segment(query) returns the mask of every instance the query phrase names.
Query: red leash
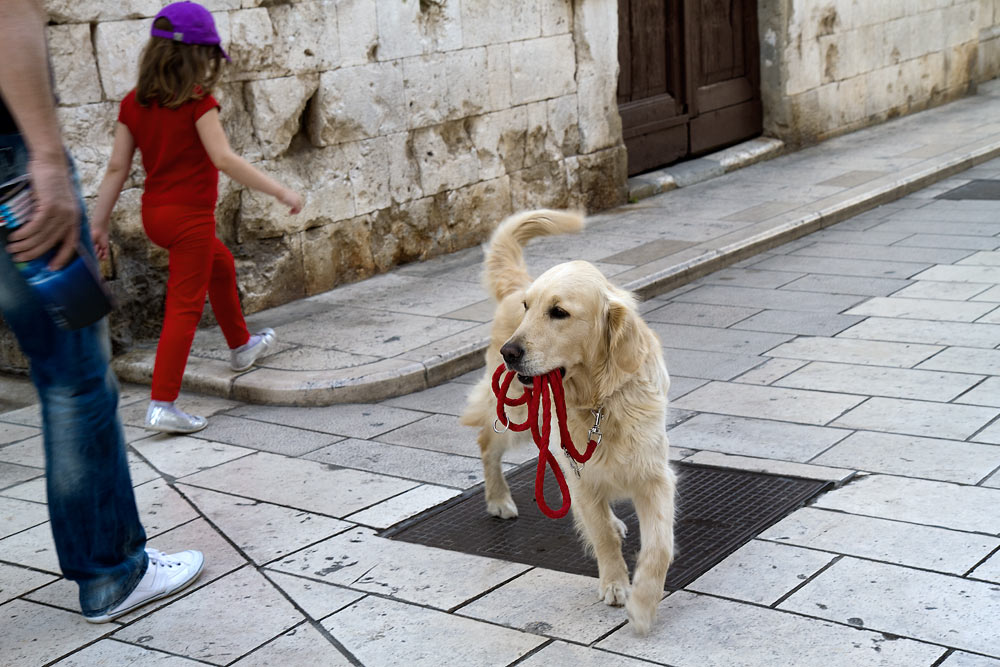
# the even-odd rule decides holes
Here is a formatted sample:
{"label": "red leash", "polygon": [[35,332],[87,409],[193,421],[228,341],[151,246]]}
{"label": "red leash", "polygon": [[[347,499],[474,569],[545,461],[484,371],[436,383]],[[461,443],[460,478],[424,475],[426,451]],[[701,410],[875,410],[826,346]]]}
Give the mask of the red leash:
{"label": "red leash", "polygon": [[[586,450],[582,453],[577,450],[568,431],[564,392],[561,373],[556,369],[544,375],[534,376],[532,388],[525,386],[523,395],[515,399],[508,398],[507,394],[516,372],[509,370],[503,378],[505,364],[499,364],[492,377],[492,389],[497,398],[497,421],[516,432],[531,430],[532,438],[539,450],[539,456],[535,484],[535,497],[540,510],[549,518],[561,518],[568,513],[571,501],[564,476],[548,445],[550,434],[551,409],[549,400],[550,392],[555,403],[562,448],[570,458],[578,463],[584,463],[590,459],[599,441],[589,440]],[[553,510],[545,502],[543,489],[546,464],[551,468],[559,486],[563,502],[559,509]],[[518,424],[511,422],[505,414],[505,406],[518,406],[527,403],[528,416],[525,422]],[[539,404],[543,409],[539,426]]]}

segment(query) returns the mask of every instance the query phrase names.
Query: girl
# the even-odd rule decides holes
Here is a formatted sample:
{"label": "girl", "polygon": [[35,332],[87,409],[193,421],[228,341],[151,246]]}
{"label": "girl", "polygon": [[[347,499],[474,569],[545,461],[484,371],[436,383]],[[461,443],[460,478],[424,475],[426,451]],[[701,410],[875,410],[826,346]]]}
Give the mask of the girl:
{"label": "girl", "polygon": [[231,352],[231,367],[235,372],[247,369],[274,344],[275,333],[269,328],[251,336],[246,327],[238,297],[233,256],[215,235],[215,209],[219,170],[246,186],[273,196],[297,214],[303,206],[302,197],[254,168],[231,150],[219,118],[218,103],[210,93],[220,77],[224,52],[210,12],[194,2],[176,2],[163,8],[154,20],[149,41],[140,58],[138,84],[121,103],[109,166],[99,189],[92,229],[93,241],[99,257],[107,258],[110,214],[130,170],[135,147],[140,149],[146,174],[142,204],[142,222],[149,239],[170,251],[164,322],[156,353],[150,402],[145,421],[146,428],[169,433],[191,433],[206,427],[207,419],[185,413],[174,405],[207,293]]}

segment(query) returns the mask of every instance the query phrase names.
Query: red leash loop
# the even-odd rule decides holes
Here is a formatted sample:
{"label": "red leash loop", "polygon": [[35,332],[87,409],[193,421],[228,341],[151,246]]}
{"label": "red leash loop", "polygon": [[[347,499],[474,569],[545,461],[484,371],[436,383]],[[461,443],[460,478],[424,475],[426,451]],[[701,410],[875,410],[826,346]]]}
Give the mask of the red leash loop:
{"label": "red leash loop", "polygon": [[[549,518],[561,518],[568,513],[571,501],[564,475],[548,446],[551,429],[551,415],[550,390],[556,409],[561,444],[565,452],[578,463],[583,463],[590,459],[597,445],[593,439],[589,440],[586,450],[582,454],[577,450],[568,431],[565,401],[561,372],[556,369],[544,375],[534,376],[532,387],[524,387],[522,396],[513,399],[506,396],[516,372],[510,370],[504,376],[505,364],[500,364],[493,374],[491,386],[497,398],[497,421],[515,432],[531,430],[532,438],[539,450],[539,456],[535,484],[535,498],[540,510]],[[544,498],[544,479],[546,465],[551,468],[558,484],[563,502],[560,508],[554,510],[547,505]],[[510,421],[505,412],[505,406],[525,405],[529,408],[527,419],[520,424]],[[539,404],[542,408],[541,423],[539,423]]]}

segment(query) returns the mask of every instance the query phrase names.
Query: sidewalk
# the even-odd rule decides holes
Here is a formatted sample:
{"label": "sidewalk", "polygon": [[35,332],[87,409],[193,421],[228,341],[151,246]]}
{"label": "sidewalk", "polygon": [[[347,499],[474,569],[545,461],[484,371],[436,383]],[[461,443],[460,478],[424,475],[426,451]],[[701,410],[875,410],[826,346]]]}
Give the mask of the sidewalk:
{"label": "sidewalk", "polygon": [[[379,533],[483,482],[474,432],[456,418],[481,368],[438,383],[465,367],[489,316],[474,288],[479,260],[473,251],[400,269],[394,274],[255,316],[284,332],[283,367],[257,369],[229,384],[205,374],[230,397],[185,391],[180,405],[210,418],[208,428],[187,438],[152,435],[141,428],[149,387],[127,383],[121,401],[133,483],[151,546],[167,551],[198,547],[206,553],[206,570],[193,587],[103,626],[88,625],[78,614],[75,586],[61,578],[47,520],[38,407],[27,395],[25,379],[0,379],[0,665],[59,665],[467,667],[1000,667],[1000,156],[1000,123],[980,124],[1000,112],[1000,88],[989,86],[982,95],[602,214],[582,237],[531,243],[526,254],[535,270],[572,256],[585,256],[648,294],[685,282],[642,303],[644,316],[661,338],[672,379],[668,425],[673,460],[831,481],[835,487],[764,531],[698,579],[663,599],[651,636],[635,637],[622,610],[598,603],[594,578],[387,539]],[[393,393],[396,397],[317,407],[268,406],[231,398],[256,386],[240,382],[271,373],[305,384],[318,355],[333,367],[351,357],[419,366],[420,382],[386,372],[382,383],[322,381],[293,390],[304,397]],[[969,184],[993,187],[995,199],[936,198]],[[199,338],[203,368],[221,368],[223,356],[210,357],[213,341]],[[505,457],[507,470],[535,457],[527,447]],[[421,287],[419,295],[403,297],[407,280]],[[345,325],[352,310],[371,318]],[[374,311],[385,297],[395,310]],[[467,349],[440,343],[456,337]],[[437,326],[465,327],[443,335]]]}
{"label": "sidewalk", "polygon": [[[536,273],[570,258],[591,260],[616,282],[648,298],[751,255],[891,201],[1000,154],[1000,84],[990,82],[976,96],[826,142],[819,145],[591,217],[583,235],[533,242],[530,268]],[[482,249],[474,248],[423,262],[402,266],[389,273],[249,316],[250,329],[273,327],[278,332],[279,350],[250,371],[235,376],[228,368],[224,339],[216,328],[198,331],[183,384],[187,390],[262,404],[315,405],[377,400],[424,389],[478,367],[487,342],[492,307],[479,283]],[[635,179],[632,190],[638,195],[720,173],[727,167],[706,158],[671,169],[670,174]],[[123,380],[149,384],[155,349],[151,345],[116,358],[114,368]]]}

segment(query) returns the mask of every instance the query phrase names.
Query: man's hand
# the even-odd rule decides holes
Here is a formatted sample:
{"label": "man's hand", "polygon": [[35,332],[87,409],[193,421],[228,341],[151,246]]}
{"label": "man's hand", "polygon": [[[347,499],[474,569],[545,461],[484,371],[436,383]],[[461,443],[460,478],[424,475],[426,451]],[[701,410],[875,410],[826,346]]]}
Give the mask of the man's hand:
{"label": "man's hand", "polygon": [[58,250],[48,266],[53,270],[63,267],[74,255],[79,237],[79,224],[80,212],[70,176],[68,165],[64,157],[52,158],[38,156],[31,159],[28,168],[34,197],[35,209],[32,218],[9,236],[7,250],[16,262],[27,261],[42,255],[54,247]]}

